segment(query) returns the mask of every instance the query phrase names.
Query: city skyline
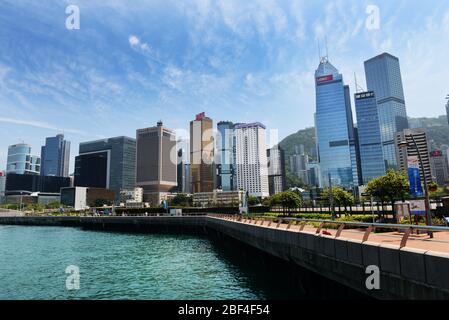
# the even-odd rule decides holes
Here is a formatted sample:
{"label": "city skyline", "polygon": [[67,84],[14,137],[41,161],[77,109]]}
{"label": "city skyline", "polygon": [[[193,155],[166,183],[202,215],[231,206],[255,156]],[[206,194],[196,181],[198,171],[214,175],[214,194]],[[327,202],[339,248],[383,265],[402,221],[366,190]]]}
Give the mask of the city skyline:
{"label": "city skyline", "polygon": [[[313,113],[315,108],[313,74],[318,58],[317,40],[321,41],[323,51],[326,35],[330,58],[344,76],[354,93],[352,78],[355,70],[364,89],[363,61],[386,51],[400,58],[408,115],[413,116],[437,116],[444,113],[446,91],[444,87],[445,71],[439,67],[449,44],[438,40],[449,35],[449,5],[443,1],[433,1],[433,7],[414,0],[391,4],[386,1],[378,3],[381,20],[379,30],[368,30],[365,25],[367,1],[343,1],[306,3],[299,1],[289,1],[240,4],[230,1],[194,2],[189,6],[168,1],[145,4],[139,2],[129,9],[120,0],[106,7],[96,2],[79,1],[81,30],[66,30],[65,25],[67,2],[52,2],[39,6],[29,1],[7,2],[1,12],[0,47],[5,54],[0,59],[0,132],[4,138],[0,143],[0,168],[5,168],[7,147],[25,140],[35,151],[44,144],[44,138],[62,132],[75,147],[80,142],[124,135],[131,137],[137,128],[146,127],[162,118],[168,127],[188,129],[188,122],[192,115],[204,111],[217,121],[250,122],[259,121],[274,129],[279,129],[279,139],[313,124]],[[70,159],[72,173],[75,154]]]}

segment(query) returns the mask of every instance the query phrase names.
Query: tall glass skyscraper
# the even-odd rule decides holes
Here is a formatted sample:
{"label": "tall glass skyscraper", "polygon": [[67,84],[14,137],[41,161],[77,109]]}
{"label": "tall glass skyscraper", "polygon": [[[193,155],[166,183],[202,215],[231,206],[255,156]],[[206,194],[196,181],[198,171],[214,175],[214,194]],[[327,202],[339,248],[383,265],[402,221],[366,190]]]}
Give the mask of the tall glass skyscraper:
{"label": "tall glass skyscraper", "polygon": [[217,125],[218,134],[217,141],[217,187],[225,191],[229,191],[236,190],[236,184],[234,180],[235,172],[234,157],[235,159],[234,131],[234,124],[231,122],[225,121],[227,122],[219,122]]}
{"label": "tall glass skyscraper", "polygon": [[341,186],[350,189],[358,186],[358,182],[356,145],[354,137],[354,128],[352,118],[352,112],[350,103],[349,88],[344,85],[342,76],[334,66],[327,59],[323,57],[315,74],[316,86],[316,112],[315,116],[317,140],[317,146],[322,178],[324,186],[329,186],[329,173],[332,180],[332,184]]}
{"label": "tall glass skyscraper", "polygon": [[365,62],[365,72],[368,90],[374,92],[377,100],[384,157],[386,168],[397,168],[397,163],[395,145],[394,141],[396,133],[408,128],[408,122],[405,103],[399,59],[386,52]]}
{"label": "tall glass skyscraper", "polygon": [[64,140],[64,135],[60,134],[55,137],[50,137],[46,138],[46,144],[41,149],[41,176],[51,176],[68,177],[69,173],[70,144],[69,141]]}
{"label": "tall glass skyscraper", "polygon": [[361,173],[363,184],[365,185],[374,178],[384,175],[386,171],[383,153],[381,134],[378,110],[376,99],[374,92],[371,91],[355,94],[355,105],[357,118],[358,136],[360,155]]}

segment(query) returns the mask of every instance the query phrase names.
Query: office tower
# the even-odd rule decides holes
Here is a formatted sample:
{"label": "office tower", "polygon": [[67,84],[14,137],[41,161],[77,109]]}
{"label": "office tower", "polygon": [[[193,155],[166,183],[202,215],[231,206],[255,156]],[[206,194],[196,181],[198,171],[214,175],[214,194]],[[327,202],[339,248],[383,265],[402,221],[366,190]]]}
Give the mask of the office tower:
{"label": "office tower", "polygon": [[280,146],[276,146],[267,150],[268,168],[268,172],[269,190],[270,196],[280,193],[286,190],[285,160],[285,152]]}
{"label": "office tower", "polygon": [[[427,136],[425,130],[421,128],[422,129],[406,129],[396,134],[396,153],[398,166],[401,171],[407,171],[408,167],[408,162],[412,159],[416,160],[418,156],[418,150],[420,154],[422,158],[425,173],[427,182],[430,183],[432,180],[432,176],[430,162],[428,143]],[[423,168],[419,164],[421,176],[422,181],[424,181]],[[400,147],[404,141],[408,143],[408,147],[404,148]],[[414,138],[418,146],[417,151],[412,139]]]}
{"label": "office tower", "polygon": [[68,177],[69,171],[70,147],[70,142],[65,140],[64,139],[64,135],[60,134],[55,137],[50,137],[46,138],[46,144],[41,149],[41,175],[46,176],[51,176]]}
{"label": "office tower", "polygon": [[321,59],[320,64],[315,74],[316,86],[316,112],[315,117],[318,155],[321,171],[323,185],[327,187],[329,184],[329,175],[333,184],[350,189],[357,187],[359,182],[357,168],[356,158],[357,158],[351,107],[349,93],[349,87],[344,85],[342,76],[334,66],[325,57]]}
{"label": "office tower", "polygon": [[5,201],[6,176],[6,172],[4,171],[0,171],[0,204],[3,204]]}
{"label": "office tower", "polygon": [[264,198],[269,196],[268,172],[267,163],[265,127],[262,123],[253,123],[249,124],[235,124],[236,157],[237,181],[237,188],[248,192],[250,196],[260,197]]}
{"label": "office tower", "polygon": [[234,160],[235,156],[234,137],[234,124],[231,122],[225,121],[227,122],[219,122],[217,125],[218,134],[217,137],[217,185],[218,189],[225,191],[229,191],[236,190],[236,185],[234,181],[235,172]]}
{"label": "office tower", "polygon": [[397,168],[397,162],[394,142],[396,133],[408,128],[408,124],[402,80],[399,59],[387,53],[384,53],[365,62],[365,71],[368,90],[374,92],[377,100],[383,148],[383,152],[387,169],[392,168]]}
{"label": "office tower", "polygon": [[205,113],[201,113],[196,116],[196,119],[190,122],[190,153],[191,187],[191,193],[204,192],[212,192],[214,188],[215,184],[214,155],[214,142],[213,123],[212,119],[206,117]]}
{"label": "office tower", "polygon": [[80,143],[79,148],[79,154],[75,159],[74,187],[79,187],[102,188],[109,189],[115,192],[116,201],[119,202],[120,198],[120,190],[125,189],[132,189],[135,187],[136,163],[136,139],[123,136],[88,142]]}
{"label": "office tower", "polygon": [[448,182],[449,176],[449,171],[447,159],[443,152],[439,150],[437,150],[430,153],[430,157],[431,171],[433,174],[434,180],[439,186],[443,186]]}
{"label": "office tower", "polygon": [[176,135],[174,131],[163,126],[163,122],[158,122],[157,126],[149,128],[137,130],[137,146],[136,185],[143,188],[144,192],[144,201],[158,206],[168,193],[176,191],[177,185],[177,148]]}
{"label": "office tower", "polygon": [[378,112],[377,101],[374,92],[370,91],[355,94],[355,106],[357,118],[357,127],[360,155],[361,175],[364,186],[365,185],[374,178],[384,175],[386,171],[382,145],[380,125]]}
{"label": "office tower", "polygon": [[446,104],[446,110],[448,125],[449,123],[449,95],[447,98],[448,100]]}
{"label": "office tower", "polygon": [[8,173],[6,178],[5,189],[6,194],[8,195],[19,192],[27,192],[31,194],[35,192],[52,193],[56,194],[60,193],[60,188],[70,187],[70,178],[66,177],[50,176],[44,176],[33,174],[24,174]]}
{"label": "office tower", "polygon": [[304,145],[297,145],[299,146],[295,146],[295,152],[294,154],[290,156],[290,171],[298,177],[303,183],[308,184],[309,182],[308,180],[307,165],[309,162],[309,157],[305,152]]}
{"label": "office tower", "polygon": [[41,165],[41,161],[40,157],[31,154],[31,146],[25,143],[22,143],[9,146],[8,151],[6,174],[12,173],[21,174],[40,174]]}
{"label": "office tower", "polygon": [[190,190],[191,185],[190,180],[190,166],[189,159],[190,157],[189,152],[190,148],[187,140],[178,140],[178,151],[177,174],[177,193],[191,193]]}
{"label": "office tower", "polygon": [[322,186],[321,177],[320,166],[318,162],[310,162],[307,164],[308,182],[309,185],[317,188],[321,188]]}

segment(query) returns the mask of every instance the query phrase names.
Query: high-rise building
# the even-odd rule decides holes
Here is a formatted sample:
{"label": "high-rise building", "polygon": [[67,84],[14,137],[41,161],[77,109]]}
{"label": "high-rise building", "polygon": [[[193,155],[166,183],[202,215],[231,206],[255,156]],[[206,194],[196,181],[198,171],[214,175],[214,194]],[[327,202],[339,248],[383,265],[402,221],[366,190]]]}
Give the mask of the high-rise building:
{"label": "high-rise building", "polygon": [[231,122],[225,121],[227,122],[219,122],[217,125],[218,134],[217,139],[217,165],[216,163],[217,171],[217,188],[225,191],[229,191],[236,190],[236,185],[234,180],[235,176],[235,170],[234,161],[235,157],[234,134],[234,124]]}
{"label": "high-rise building", "polygon": [[430,158],[431,170],[433,174],[434,180],[439,186],[443,186],[447,184],[449,177],[449,171],[447,159],[443,152],[439,150],[437,150],[430,153]]}
{"label": "high-rise building", "polygon": [[190,177],[190,165],[189,160],[190,156],[189,152],[190,148],[187,140],[178,140],[178,151],[177,174],[177,186],[178,184],[177,191],[179,193],[187,193],[187,194],[191,193],[190,188],[191,188]]}
{"label": "high-rise building", "polygon": [[74,187],[84,187],[109,189],[115,192],[116,201],[119,202],[120,198],[120,191],[123,189],[132,189],[135,187],[136,163],[136,139],[123,136],[88,142],[80,143],[79,148],[79,154],[75,159]]}
{"label": "high-rise building", "polygon": [[41,164],[41,158],[37,156],[31,154],[31,146],[25,143],[22,143],[9,146],[8,151],[6,174],[12,173],[21,174],[32,174],[36,175],[40,174]]}
{"label": "high-rise building", "polygon": [[5,200],[6,181],[6,175],[5,171],[0,171],[0,204],[3,204]]}
{"label": "high-rise building", "polygon": [[408,128],[408,122],[401,73],[399,59],[386,52],[365,62],[365,73],[368,90],[374,92],[377,100],[384,157],[387,169],[392,168],[394,169],[398,167],[396,156],[395,144],[394,142],[396,133]]}
{"label": "high-rise building", "polygon": [[309,185],[317,188],[321,188],[322,186],[321,174],[320,170],[320,166],[318,162],[309,162],[307,165],[308,179],[308,183]]}
{"label": "high-rise building", "polygon": [[303,183],[307,184],[309,183],[308,178],[307,166],[309,162],[309,157],[306,153],[305,155],[305,150],[304,145],[297,145],[296,147],[295,145],[295,150],[294,154],[290,156],[290,171],[298,177]]}
{"label": "high-rise building", "polygon": [[177,177],[177,147],[176,135],[174,131],[163,126],[163,122],[158,122],[157,126],[149,128],[137,130],[137,146],[136,185],[143,188],[144,192],[144,201],[149,202],[158,206],[168,193],[175,192],[178,184]]}
{"label": "high-rise building", "polygon": [[205,113],[201,113],[196,116],[196,119],[190,122],[190,159],[191,191],[192,193],[203,192],[211,192],[214,190],[215,182],[214,157],[214,143],[213,120],[205,116]]}
{"label": "high-rise building", "polygon": [[[430,161],[428,144],[427,135],[425,129],[406,129],[396,134],[396,153],[398,166],[400,170],[406,172],[408,168],[408,163],[410,159],[418,157],[418,152],[420,153],[422,160],[424,168],[422,168],[419,164],[421,176],[422,181],[424,181],[423,171],[425,173],[427,182],[429,183],[432,182],[432,175]],[[407,142],[408,146],[406,148],[402,148],[401,146],[403,142]],[[413,141],[413,137],[418,145],[418,151],[416,148]]]}
{"label": "high-rise building", "polygon": [[333,184],[352,189],[358,186],[357,159],[356,148],[349,93],[349,87],[344,85],[342,76],[334,66],[327,59],[323,57],[315,74],[316,86],[316,112],[315,117],[317,141],[317,148],[322,178],[323,185],[328,187],[329,181],[329,174]]}
{"label": "high-rise building", "polygon": [[448,100],[446,104],[446,110],[448,125],[449,123],[449,95],[447,99]]}
{"label": "high-rise building", "polygon": [[355,94],[355,106],[357,118],[357,127],[360,155],[361,174],[363,183],[365,185],[374,178],[384,175],[386,171],[382,145],[380,125],[376,98],[374,92],[370,91]]}
{"label": "high-rise building", "polygon": [[285,152],[280,146],[276,146],[267,150],[268,168],[268,172],[269,190],[270,196],[280,193],[286,190],[285,160]]}
{"label": "high-rise building", "polygon": [[64,135],[60,134],[55,137],[50,137],[46,138],[46,144],[41,149],[41,175],[46,176],[51,176],[68,177],[69,173],[70,146],[70,142],[64,139]]}
{"label": "high-rise building", "polygon": [[237,188],[248,192],[250,196],[260,197],[263,198],[269,196],[269,190],[266,145],[265,126],[260,123],[253,123],[249,124],[235,124],[236,158],[237,180]]}

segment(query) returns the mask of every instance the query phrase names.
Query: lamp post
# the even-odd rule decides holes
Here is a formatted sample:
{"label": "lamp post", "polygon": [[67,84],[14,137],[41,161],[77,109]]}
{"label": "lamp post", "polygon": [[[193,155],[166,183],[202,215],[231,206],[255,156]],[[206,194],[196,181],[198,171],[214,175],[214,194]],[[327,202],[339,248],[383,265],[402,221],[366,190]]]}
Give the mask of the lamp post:
{"label": "lamp post", "polygon": [[[399,143],[399,148],[405,149],[406,153],[405,153],[407,156],[407,147],[411,147],[415,149],[417,152],[418,157],[424,180],[423,182],[424,186],[425,200],[426,222],[427,226],[432,226],[432,218],[431,211],[430,202],[426,172],[425,172],[422,158],[421,151],[420,151],[417,143],[416,140],[412,134],[408,135],[404,135],[406,140]],[[411,146],[407,141],[407,137],[411,137],[413,143]],[[429,231],[428,233],[431,239],[432,237],[433,239],[433,232]],[[406,158],[405,161],[407,160]]]}
{"label": "lamp post", "polygon": [[334,200],[333,193],[332,180],[330,171],[328,175],[329,183],[329,200],[331,212],[332,218],[332,220],[336,220],[336,216],[334,208]]}

